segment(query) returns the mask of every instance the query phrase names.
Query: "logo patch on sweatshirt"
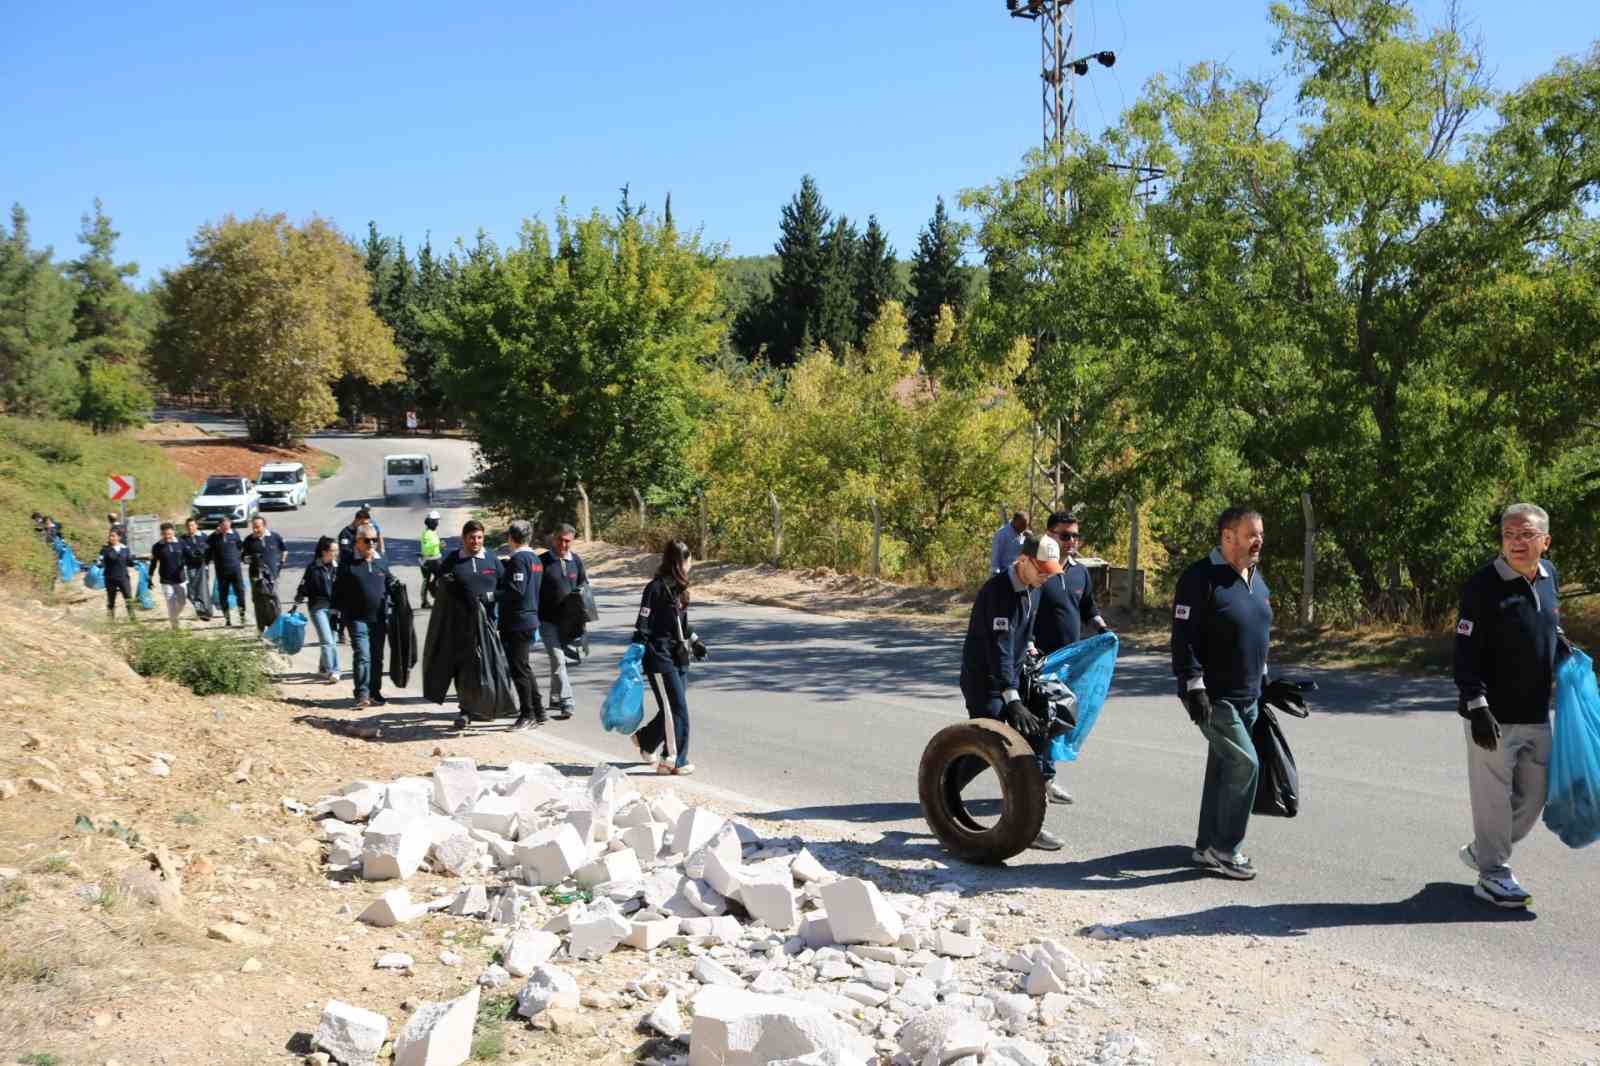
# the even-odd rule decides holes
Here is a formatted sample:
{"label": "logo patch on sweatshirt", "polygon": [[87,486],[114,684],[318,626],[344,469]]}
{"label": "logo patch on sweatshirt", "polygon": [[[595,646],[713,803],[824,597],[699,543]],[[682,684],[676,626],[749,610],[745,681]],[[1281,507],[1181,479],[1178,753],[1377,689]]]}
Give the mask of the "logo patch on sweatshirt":
{"label": "logo patch on sweatshirt", "polygon": [[1456,629],[1457,635],[1467,636],[1471,636],[1474,626],[1472,621],[1463,619],[1459,621]]}
{"label": "logo patch on sweatshirt", "polygon": [[652,610],[648,607],[641,607],[639,614],[640,619],[649,619]]}
{"label": "logo patch on sweatshirt", "polygon": [[1191,614],[1190,607],[1184,604],[1176,604],[1174,608],[1174,614],[1176,619],[1181,620],[1188,620]]}
{"label": "logo patch on sweatshirt", "polygon": [[520,584],[524,583],[525,576],[522,572],[517,572],[512,575],[513,583],[521,585]]}
{"label": "logo patch on sweatshirt", "polygon": [[1009,632],[1009,622],[1008,618],[998,617],[993,620],[993,631],[1000,632]]}

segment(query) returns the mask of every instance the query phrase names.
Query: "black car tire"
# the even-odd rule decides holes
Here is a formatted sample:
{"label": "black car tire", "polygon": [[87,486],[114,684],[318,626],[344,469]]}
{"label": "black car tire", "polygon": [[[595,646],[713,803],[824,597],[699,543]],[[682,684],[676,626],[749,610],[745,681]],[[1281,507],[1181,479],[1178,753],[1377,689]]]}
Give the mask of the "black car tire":
{"label": "black car tire", "polygon": [[[1045,784],[1033,750],[1023,737],[1004,723],[986,719],[976,719],[948,726],[936,733],[925,748],[918,770],[918,792],[923,814],[934,834],[951,854],[967,862],[996,865],[1018,854],[1032,844],[1043,825],[1046,809]],[[969,815],[951,772],[965,756],[983,760],[998,776],[1002,794],[1002,813],[992,826],[985,828]]]}

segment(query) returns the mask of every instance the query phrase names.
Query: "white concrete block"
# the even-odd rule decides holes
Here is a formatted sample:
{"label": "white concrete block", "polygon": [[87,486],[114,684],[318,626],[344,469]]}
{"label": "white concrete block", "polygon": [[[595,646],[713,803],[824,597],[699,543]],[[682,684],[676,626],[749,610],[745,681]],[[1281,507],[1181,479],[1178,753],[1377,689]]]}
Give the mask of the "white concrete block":
{"label": "white concrete block", "polygon": [[337,1000],[330,1000],[323,1009],[313,1040],[314,1045],[327,1052],[334,1060],[347,1066],[373,1066],[388,1034],[389,1022],[383,1015]]}
{"label": "white concrete block", "polygon": [[386,787],[382,783],[371,781],[356,781],[343,787],[338,795],[326,797],[313,808],[313,815],[327,814],[344,822],[357,822],[367,820],[384,798]]}
{"label": "white concrete block", "polygon": [[1039,958],[1026,979],[1025,990],[1028,995],[1038,997],[1051,993],[1066,993],[1067,984],[1056,974],[1047,958]]}
{"label": "white concrete block", "polygon": [[509,889],[496,896],[489,908],[488,919],[492,924],[515,925],[525,904],[522,898]]}
{"label": "white concrete block", "polygon": [[328,866],[340,868],[349,867],[360,862],[364,842],[360,836],[342,835],[334,838],[330,845],[326,861]]}
{"label": "white concrete block", "polygon": [[997,1066],[1050,1066],[1051,1056],[1047,1048],[1038,1043],[1012,1037],[1000,1037],[992,1040],[987,1047],[983,1062]]}
{"label": "white concrete block", "polygon": [[873,1054],[870,1041],[822,1007],[797,1000],[708,985],[695,994],[688,1066],[759,1066],[815,1054],[836,1056],[841,1062],[862,1063]]}
{"label": "white concrete block", "polygon": [[953,1006],[937,1006],[910,1017],[897,1031],[895,1037],[900,1049],[912,1062],[921,1063],[932,1052],[936,1052],[944,1046],[947,1036],[959,1026],[967,1016],[963,1010]]}
{"label": "white concrete block", "polygon": [[572,921],[568,942],[568,953],[575,959],[598,958],[615,950],[632,931],[631,923],[613,911],[609,913],[592,906],[584,917]]}
{"label": "white concrete block", "polygon": [[464,815],[466,824],[472,827],[489,831],[504,837],[516,837],[520,808],[515,799],[490,792],[477,797],[466,810]]}
{"label": "white concrete block", "polygon": [[436,840],[430,850],[430,857],[436,869],[455,876],[462,876],[475,870],[479,866],[483,853],[482,846],[463,830],[441,840]]}
{"label": "white concrete block", "polygon": [[640,798],[636,798],[620,808],[613,816],[613,825],[618,831],[657,823],[649,804]]}
{"label": "white concrete block", "polygon": [[472,1055],[472,1039],[479,1003],[480,989],[474,986],[465,995],[446,1002],[422,1004],[407,1022],[395,1041],[393,1066],[462,1066]]}
{"label": "white concrete block", "polygon": [[363,879],[368,880],[405,879],[415,874],[427,854],[431,840],[426,818],[409,817],[397,811],[378,814],[363,837],[361,861]]}
{"label": "white concrete block", "polygon": [[677,819],[669,844],[673,851],[689,856],[708,844],[725,823],[721,815],[707,809],[695,807],[685,809]]}
{"label": "white concrete block", "polygon": [[821,892],[833,938],[841,944],[859,943],[894,945],[902,934],[902,918],[884,899],[874,883],[855,878],[845,878],[823,885]]}
{"label": "white concrete block", "polygon": [[[516,845],[513,840],[481,829],[468,828],[468,835],[475,841],[484,845],[487,849],[488,854],[497,868],[508,870],[517,865],[515,858]],[[518,828],[520,833],[522,827],[519,816]]]}
{"label": "white concrete block", "polygon": [[881,1007],[891,998],[888,993],[858,982],[847,982],[840,988],[839,993],[849,999],[868,1007]]}
{"label": "white concrete block", "polygon": [[742,880],[738,886],[737,896],[753,919],[771,930],[785,932],[794,928],[799,922],[798,901],[788,879],[781,880]]}
{"label": "white concrete block", "polygon": [[389,952],[380,956],[376,961],[374,967],[375,969],[398,970],[410,969],[414,967],[414,959],[411,955],[401,952]]}
{"label": "white concrete block", "polygon": [[443,813],[452,817],[466,811],[478,797],[483,788],[474,759],[466,757],[445,759],[435,766],[432,775],[432,805]]}
{"label": "white concrete block", "polygon": [[422,818],[431,812],[432,782],[430,778],[406,777],[388,783],[377,810],[393,810],[408,817]]}
{"label": "white concrete block", "polygon": [[775,969],[768,969],[760,972],[752,981],[750,987],[751,991],[764,994],[781,995],[787,995],[794,991],[793,980],[783,971]]}
{"label": "white concrete block", "polygon": [[627,946],[644,951],[653,950],[669,938],[678,934],[680,919],[668,916],[662,916],[643,919],[636,916],[629,921],[630,931],[623,941]]}
{"label": "white concrete block", "polygon": [[790,864],[793,879],[802,884],[822,882],[832,879],[834,875],[825,869],[817,859],[806,849],[802,848],[800,852],[795,855]]}
{"label": "white concrete block", "polygon": [[808,948],[813,949],[829,946],[836,942],[828,915],[821,911],[814,911],[802,916],[799,926],[798,933]]}
{"label": "white concrete block", "polygon": [[425,904],[412,902],[408,888],[400,887],[386,892],[373,902],[358,915],[357,921],[376,927],[391,927],[414,920],[429,912]]}
{"label": "white concrete block", "polygon": [[727,913],[727,902],[725,897],[704,881],[686,879],[680,887],[679,893],[691,906],[703,915],[710,917],[720,916]]}
{"label": "white concrete block", "polygon": [[523,1017],[530,1018],[552,1007],[576,1010],[580,1005],[580,991],[576,980],[565,971],[551,964],[542,964],[535,967],[517,996],[517,1013]]}
{"label": "white concrete block", "polygon": [[939,955],[951,957],[964,958],[976,957],[981,954],[984,946],[981,938],[973,935],[958,933],[951,930],[939,930],[936,934],[934,949]]}
{"label": "white concrete block", "polygon": [[675,1040],[683,1036],[686,1026],[682,1017],[676,992],[671,990],[651,1011],[646,1020],[647,1027],[667,1038]]}
{"label": "white concrete block", "polygon": [[592,889],[601,884],[616,881],[639,881],[644,877],[636,854],[631,850],[622,850],[608,853],[599,859],[580,867],[575,873],[576,880],[581,887]]}
{"label": "white concrete block", "polygon": [[526,883],[538,885],[557,884],[569,877],[587,861],[587,850],[577,831],[569,824],[565,824],[546,830],[519,844],[514,855],[516,861],[523,869]]}
{"label": "white concrete block", "polygon": [[[730,873],[737,870],[741,864],[741,849],[737,833],[731,823],[723,823],[701,847],[687,849],[685,853],[684,873],[686,877],[711,880],[708,874],[711,856],[715,855],[720,858],[720,865]],[[717,890],[725,895],[730,894],[719,886]]]}
{"label": "white concrete block", "polygon": [[561,946],[561,938],[554,933],[523,927],[514,931],[502,952],[503,960],[502,964],[513,977],[524,978],[531,974],[535,966],[549,961]]}
{"label": "white concrete block", "polygon": [[744,987],[744,981],[729,968],[709,956],[700,956],[695,961],[691,970],[692,976],[703,984],[739,989]]}
{"label": "white concrete block", "polygon": [[449,908],[448,913],[458,916],[480,916],[486,914],[489,908],[487,894],[484,885],[470,885],[459,890]]}
{"label": "white concrete block", "polygon": [[652,864],[658,857],[665,838],[667,828],[664,824],[649,821],[641,825],[632,825],[621,831],[620,842],[633,851],[642,866]]}
{"label": "white concrete block", "polygon": [[672,790],[666,790],[653,795],[649,801],[653,817],[657,821],[663,822],[669,825],[676,826],[682,814],[688,809]]}

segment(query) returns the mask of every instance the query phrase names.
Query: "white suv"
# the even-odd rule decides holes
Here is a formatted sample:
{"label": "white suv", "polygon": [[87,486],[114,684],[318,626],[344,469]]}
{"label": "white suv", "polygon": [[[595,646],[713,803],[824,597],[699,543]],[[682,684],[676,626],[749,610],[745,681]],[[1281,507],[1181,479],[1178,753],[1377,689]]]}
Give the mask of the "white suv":
{"label": "white suv", "polygon": [[250,478],[235,475],[210,475],[191,501],[191,514],[202,528],[213,528],[225,516],[237,525],[246,524],[259,511],[260,497]]}
{"label": "white suv", "polygon": [[256,483],[262,507],[281,506],[296,509],[308,503],[309,493],[308,477],[304,465],[297,463],[277,463],[263,465]]}

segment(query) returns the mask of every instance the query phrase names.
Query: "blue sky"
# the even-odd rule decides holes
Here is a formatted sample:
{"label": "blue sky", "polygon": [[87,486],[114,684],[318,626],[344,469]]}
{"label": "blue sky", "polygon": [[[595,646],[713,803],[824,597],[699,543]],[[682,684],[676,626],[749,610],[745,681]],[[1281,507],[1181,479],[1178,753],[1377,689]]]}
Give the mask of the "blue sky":
{"label": "blue sky", "polygon": [[[282,211],[299,220],[316,212],[359,235],[370,219],[414,245],[430,231],[436,248],[482,229],[508,243],[524,217],[551,214],[563,196],[575,210],[612,206],[623,182],[652,207],[671,191],[676,217],[738,254],[766,254],[775,240],[779,210],[806,172],[817,177],[826,205],[859,220],[876,212],[902,256],[910,253],[936,199],[1012,172],[1039,137],[1038,33],[1032,24],[1007,18],[1002,0],[813,0],[803,3],[685,0],[449,5],[435,3],[67,4],[12,0],[6,6],[7,61],[0,68],[0,197],[28,208],[36,242],[73,256],[80,217],[98,194],[122,236],[120,257],[139,261],[145,279],[181,262],[197,225],[224,215]],[[1079,80],[1079,125],[1092,133],[1113,120],[1153,74],[1217,58],[1250,75],[1276,70],[1266,3],[1253,0],[1077,0],[1078,52],[1114,49],[1119,62]],[[1529,6],[1462,0],[1463,12],[1484,36],[1497,87],[1509,88],[1586,48],[1596,35],[1593,0],[1545,0]],[[1441,0],[1418,0],[1423,19],[1436,18]]]}

